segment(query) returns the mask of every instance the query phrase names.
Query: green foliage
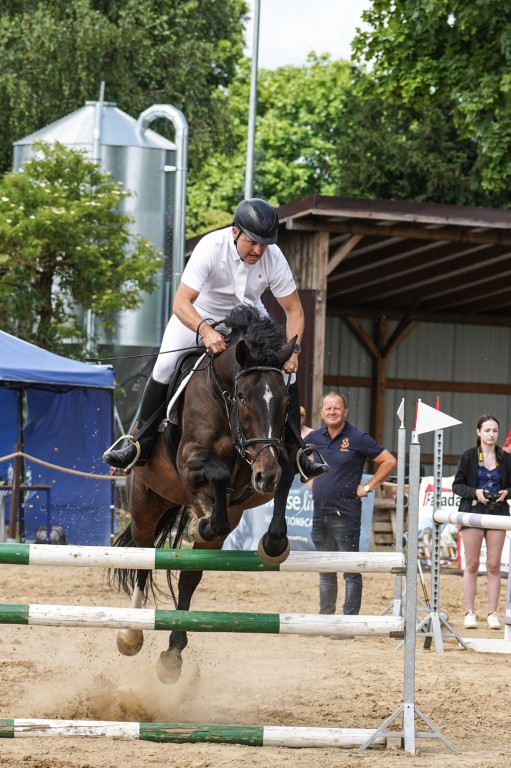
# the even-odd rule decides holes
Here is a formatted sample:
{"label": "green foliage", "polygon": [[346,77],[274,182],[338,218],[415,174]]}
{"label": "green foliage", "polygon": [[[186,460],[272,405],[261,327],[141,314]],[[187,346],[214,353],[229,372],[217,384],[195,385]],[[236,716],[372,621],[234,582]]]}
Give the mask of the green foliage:
{"label": "green foliage", "polygon": [[91,310],[107,328],[114,312],[137,307],[141,300],[141,291],[152,291],[156,286],[156,274],[162,263],[161,256],[149,242],[129,233],[130,218],[121,212],[122,202],[130,193],[86,158],[83,152],[56,145],[34,144],[35,154],[19,173],[7,173],[0,180],[0,327],[28,341],[58,353],[70,353],[65,341],[73,341],[77,346],[76,353],[81,354],[86,338],[79,315],[85,310]]}
{"label": "green foliage", "polygon": [[387,0],[374,0],[372,7],[362,15],[371,28],[359,33],[353,44],[354,54],[358,61],[370,61],[373,92],[388,101],[404,105],[422,113],[450,105],[450,117],[460,139],[472,141],[476,147],[482,186],[489,191],[508,190],[511,173],[511,131],[509,119],[511,99],[511,5],[504,0],[403,0],[398,3]]}
{"label": "green foliage", "polygon": [[[12,143],[83,106],[85,101],[98,99],[101,81],[106,81],[105,98],[135,117],[154,103],[169,103],[182,110],[190,125],[190,168],[198,167],[217,143],[217,136],[225,130],[225,117],[213,95],[218,87],[225,87],[232,79],[242,54],[243,28],[247,7],[243,0],[5,0],[0,5],[0,103],[3,109],[0,124],[0,173],[12,167]],[[173,128],[163,119],[151,127],[169,138],[173,138]]]}
{"label": "green foliage", "polygon": [[[460,135],[453,121],[454,103],[447,95],[437,96],[434,102],[403,103],[400,99],[380,96],[372,75],[347,63],[312,54],[304,67],[283,67],[273,71],[262,70],[259,74],[258,112],[256,134],[254,193],[277,205],[315,194],[352,196],[472,205],[508,205],[508,190],[492,190],[483,188],[483,168],[478,143]],[[190,183],[188,193],[188,236],[229,223],[234,208],[243,195],[250,79],[249,62],[244,62],[235,81],[216,95],[229,117],[230,129],[225,141],[206,161]]]}
{"label": "green foliage", "polygon": [[343,116],[344,130],[338,135],[336,155],[340,179],[339,194],[383,199],[408,200],[466,205],[506,206],[509,196],[504,192],[484,190],[483,185],[477,143],[459,137],[452,120],[452,104],[447,100],[422,109],[385,100],[363,88],[368,78],[360,71],[355,78],[355,87],[346,98]]}
{"label": "green foliage", "polygon": [[[254,195],[261,196],[278,205],[311,194],[334,194],[340,182],[336,166],[333,161],[336,138],[343,129],[343,105],[350,82],[350,65],[343,61],[333,61],[328,57],[311,54],[303,67],[287,66],[273,70],[260,70],[258,77],[258,102],[255,151]],[[240,67],[236,79],[227,89],[217,92],[217,99],[228,116],[230,128],[215,152],[210,155],[190,182],[188,194],[188,235],[196,234],[214,226],[222,226],[229,222],[233,209],[243,196],[246,157],[250,78],[250,63],[246,60]]]}

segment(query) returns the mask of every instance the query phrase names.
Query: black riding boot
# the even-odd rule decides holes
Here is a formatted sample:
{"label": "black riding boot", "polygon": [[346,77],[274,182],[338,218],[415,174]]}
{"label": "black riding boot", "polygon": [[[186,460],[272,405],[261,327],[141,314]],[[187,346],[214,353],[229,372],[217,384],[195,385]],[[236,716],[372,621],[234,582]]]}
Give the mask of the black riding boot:
{"label": "black riding boot", "polygon": [[[165,402],[167,394],[168,385],[157,382],[150,375],[143,394],[137,426],[138,432],[144,425]],[[121,469],[126,469],[135,460],[137,453],[136,443],[130,443],[122,449],[109,450],[104,453],[102,458],[110,466]],[[161,419],[156,419],[138,440],[140,447],[140,455],[136,465],[142,465],[146,463],[151,454],[158,427]]]}
{"label": "black riding boot", "polygon": [[[290,399],[288,407],[288,414],[285,435],[285,445],[289,460],[292,465],[300,474],[302,482],[306,482],[327,472],[330,470],[329,464],[323,463],[317,463],[308,458],[305,453],[298,453],[307,449],[307,445],[300,436],[301,429],[300,420],[300,402],[298,384],[296,383],[289,385],[289,391]],[[292,427],[289,422],[292,422]]]}

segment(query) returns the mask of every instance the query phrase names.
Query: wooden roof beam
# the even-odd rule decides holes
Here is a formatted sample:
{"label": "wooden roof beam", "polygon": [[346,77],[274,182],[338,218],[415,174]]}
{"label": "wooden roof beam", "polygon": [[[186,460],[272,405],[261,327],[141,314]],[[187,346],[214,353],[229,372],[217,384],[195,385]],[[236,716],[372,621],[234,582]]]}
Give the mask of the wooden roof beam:
{"label": "wooden roof beam", "polygon": [[298,231],[325,231],[341,234],[357,234],[382,237],[395,237],[431,240],[448,240],[456,242],[490,243],[511,245],[511,231],[507,229],[488,228],[484,229],[445,225],[435,229],[428,229],[423,226],[406,223],[380,224],[352,218],[344,222],[328,221],[323,218],[321,221],[313,220],[302,220],[298,221],[294,219],[286,221],[286,228]]}
{"label": "wooden roof beam", "polygon": [[330,259],[328,260],[326,274],[329,275],[349,254],[356,246],[364,235],[353,235],[349,240],[336,250]]}

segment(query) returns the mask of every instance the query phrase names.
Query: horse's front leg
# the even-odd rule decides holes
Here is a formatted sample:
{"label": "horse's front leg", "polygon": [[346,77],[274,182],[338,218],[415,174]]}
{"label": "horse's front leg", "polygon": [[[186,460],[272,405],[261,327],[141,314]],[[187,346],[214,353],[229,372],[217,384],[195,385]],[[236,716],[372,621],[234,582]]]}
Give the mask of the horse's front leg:
{"label": "horse's front leg", "polygon": [[271,521],[267,531],[260,540],[258,548],[258,554],[264,562],[273,565],[278,564],[286,560],[289,554],[290,546],[287,535],[286,506],[288,496],[295,474],[292,465],[285,459],[279,459],[282,471],[274,496],[273,513]]}
{"label": "horse's front leg", "polygon": [[[189,533],[195,541],[210,543],[217,539],[226,537],[230,531],[227,506],[227,497],[231,473],[226,463],[218,457],[213,455],[208,455],[199,459],[197,465],[193,461],[188,463],[189,480],[192,487],[199,487],[204,484],[204,479],[209,483],[213,497],[212,513],[207,517],[202,518],[198,521],[192,521],[189,528]],[[196,478],[200,466],[201,482]]]}
{"label": "horse's front leg", "polygon": [[[169,640],[169,646],[168,650],[161,653],[157,663],[156,670],[159,680],[164,683],[175,683],[179,678],[181,673],[182,663],[182,652],[188,643],[187,632],[182,630],[173,630],[170,635]],[[176,610],[189,610],[192,597],[203,575],[203,571],[181,571],[178,583],[178,600]]]}

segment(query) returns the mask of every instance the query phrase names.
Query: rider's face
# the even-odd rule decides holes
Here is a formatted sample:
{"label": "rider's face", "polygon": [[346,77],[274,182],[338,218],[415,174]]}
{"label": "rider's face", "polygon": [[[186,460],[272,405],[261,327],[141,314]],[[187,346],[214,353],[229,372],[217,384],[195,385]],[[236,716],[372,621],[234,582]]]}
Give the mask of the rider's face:
{"label": "rider's face", "polygon": [[267,245],[259,243],[251,239],[243,232],[234,227],[233,228],[233,236],[235,240],[237,238],[237,250],[241,259],[247,264],[252,265],[257,263],[267,249]]}

